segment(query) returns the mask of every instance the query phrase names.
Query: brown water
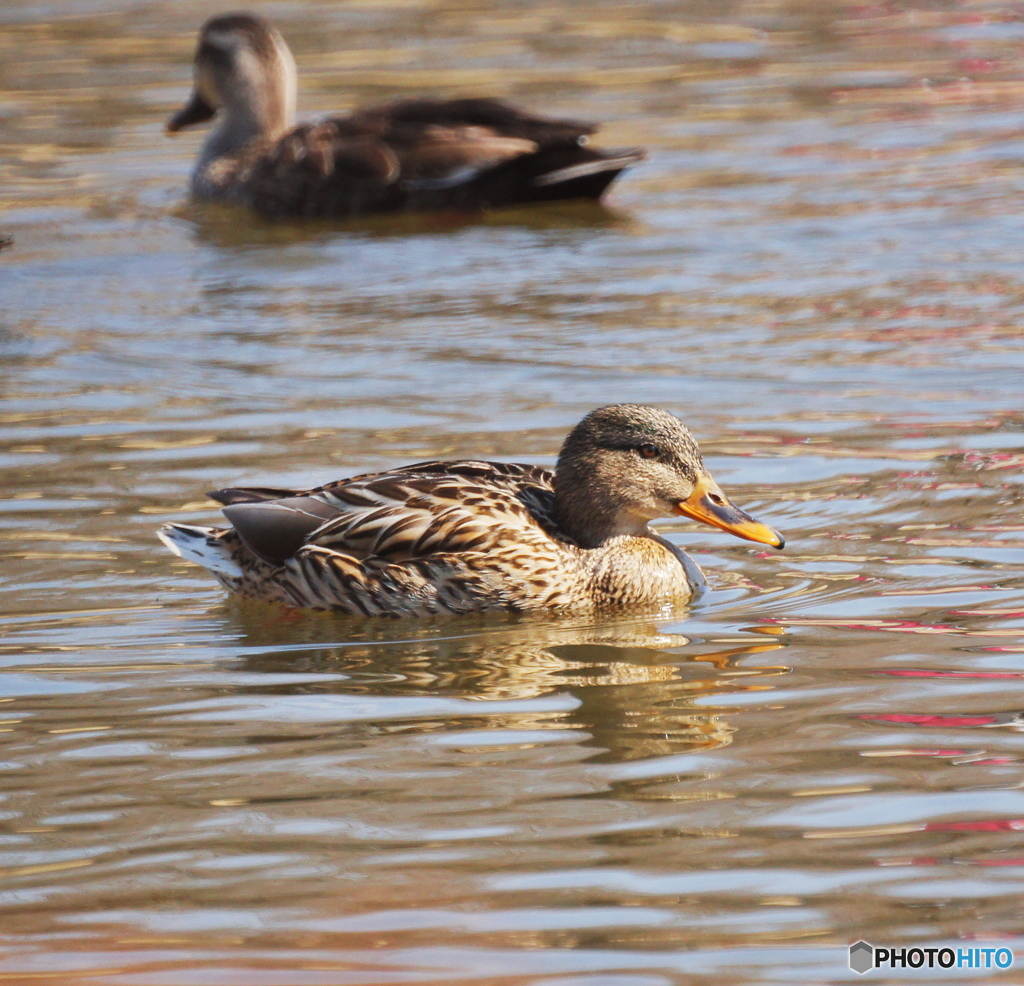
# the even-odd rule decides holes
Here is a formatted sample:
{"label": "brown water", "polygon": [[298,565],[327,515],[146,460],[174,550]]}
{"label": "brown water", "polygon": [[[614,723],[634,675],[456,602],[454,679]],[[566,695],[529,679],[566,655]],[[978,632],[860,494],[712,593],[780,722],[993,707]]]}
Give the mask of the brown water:
{"label": "brown water", "polygon": [[[616,186],[607,211],[571,206],[458,224],[447,216],[337,228],[270,227],[187,203],[183,187],[199,137],[164,138],[161,124],[186,94],[195,27],[217,6],[192,2],[8,0],[0,11],[0,229],[16,239],[0,256],[0,377],[3,484],[0,727],[0,982],[125,986],[457,983],[592,986],[848,981],[848,943],[1005,945],[1018,951],[1017,971],[958,973],[965,982],[1024,982],[1022,708],[1024,686],[1024,6],[1018,3],[527,3],[254,3],[277,20],[296,51],[309,115],[412,92],[495,93],[550,112],[608,121],[604,144],[648,146],[651,158]],[[355,621],[234,604],[199,570],[173,558],[153,538],[162,521],[213,519],[204,490],[230,484],[314,484],[355,472],[435,456],[492,456],[550,463],[565,430],[593,405],[640,400],[677,410],[697,435],[722,486],[789,539],[782,555],[679,521],[658,526],[704,565],[712,591],[675,619]]]}

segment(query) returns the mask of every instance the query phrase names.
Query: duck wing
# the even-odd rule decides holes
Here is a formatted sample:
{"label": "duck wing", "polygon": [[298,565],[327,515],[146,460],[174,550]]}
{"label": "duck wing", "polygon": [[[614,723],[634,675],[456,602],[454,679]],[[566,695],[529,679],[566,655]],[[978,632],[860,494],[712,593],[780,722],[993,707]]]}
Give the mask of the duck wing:
{"label": "duck wing", "polygon": [[552,473],[539,467],[518,464],[465,461],[422,463],[392,471],[364,475],[303,492],[259,488],[219,490],[209,495],[225,505],[223,512],[247,548],[270,564],[282,564],[306,547],[318,547],[349,556],[354,560],[406,561],[438,555],[481,551],[522,541],[550,542],[555,533]]}
{"label": "duck wing", "polygon": [[288,216],[335,217],[395,209],[401,203],[397,183],[402,167],[394,151],[374,130],[356,125],[343,117],[315,123],[300,124],[271,145],[254,148],[251,159],[244,164],[241,178],[249,203],[261,214],[269,218]]}
{"label": "duck wing", "polygon": [[468,185],[499,166],[536,153],[539,145],[528,138],[503,135],[483,126],[431,124],[412,126],[395,126],[389,136],[389,144],[400,162],[402,188],[405,192],[442,191]]}
{"label": "duck wing", "polygon": [[421,98],[395,102],[381,107],[357,112],[349,119],[381,129],[407,127],[473,127],[486,128],[497,135],[530,140],[545,149],[558,144],[579,144],[598,129],[597,125],[580,121],[549,118],[525,112],[500,100],[489,98],[467,98],[443,100]]}
{"label": "duck wing", "polygon": [[[645,153],[636,149],[608,151],[586,146],[598,126],[582,121],[549,118],[525,112],[497,99],[468,98],[449,100],[420,99],[403,101],[355,114],[351,119],[378,129],[394,147],[411,144],[403,160],[403,181],[411,193],[459,190],[446,204],[458,206],[505,205],[556,199],[597,198],[623,169],[643,159]],[[447,132],[467,156],[442,174],[421,173],[433,155],[429,146],[431,132]],[[530,142],[532,149],[518,150],[510,141]],[[415,207],[431,207],[420,198]],[[489,142],[493,150],[489,159],[485,147]],[[473,144],[479,142],[479,151],[474,153]]]}
{"label": "duck wing", "polygon": [[399,123],[371,113],[351,118],[338,118],[298,126],[269,147],[260,149],[243,175],[250,203],[268,218],[287,215],[342,216],[391,211],[419,205],[409,202],[409,191],[445,190],[466,184],[493,168],[537,151],[537,144],[530,139],[502,134],[483,126],[428,123]]}
{"label": "duck wing", "polygon": [[252,207],[269,218],[288,216],[340,217],[408,209],[474,209],[574,197],[598,197],[623,169],[643,158],[642,151],[603,151],[583,145],[596,128],[584,122],[552,119],[528,114],[495,99],[428,100],[404,101],[314,123],[301,124],[273,143],[255,148],[241,168],[241,180]]}

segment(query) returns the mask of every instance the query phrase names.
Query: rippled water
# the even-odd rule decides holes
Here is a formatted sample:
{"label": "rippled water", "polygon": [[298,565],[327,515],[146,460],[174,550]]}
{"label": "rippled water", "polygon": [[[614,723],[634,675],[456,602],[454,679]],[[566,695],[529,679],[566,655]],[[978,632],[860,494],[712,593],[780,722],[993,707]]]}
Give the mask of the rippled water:
{"label": "rippled water", "polygon": [[[1022,7],[1006,3],[518,3],[262,3],[294,45],[303,82],[300,109],[312,114],[412,92],[495,93],[553,113],[606,120],[605,145],[646,145],[651,158],[617,185],[606,210],[568,206],[464,222],[441,216],[339,227],[267,227],[232,212],[190,206],[182,191],[198,137],[164,138],[161,124],[186,94],[195,27],[216,7],[192,2],[9,0],[0,12],[0,229],[16,241],[0,255],[0,381],[3,484],[0,723],[0,981],[144,986],[433,983],[646,986],[681,983],[847,981],[847,944],[1007,944],[1024,964],[1021,703],[1024,672],[1024,169]],[[589,408],[613,400],[660,403],[688,421],[723,487],[789,539],[782,555],[678,521],[659,525],[704,565],[712,591],[675,620],[475,619],[368,623],[238,603],[154,541],[160,522],[215,517],[204,490],[230,484],[313,484],[371,468],[437,456],[489,456],[551,463],[564,432]],[[962,975],[972,982],[1020,982],[1020,970]]]}

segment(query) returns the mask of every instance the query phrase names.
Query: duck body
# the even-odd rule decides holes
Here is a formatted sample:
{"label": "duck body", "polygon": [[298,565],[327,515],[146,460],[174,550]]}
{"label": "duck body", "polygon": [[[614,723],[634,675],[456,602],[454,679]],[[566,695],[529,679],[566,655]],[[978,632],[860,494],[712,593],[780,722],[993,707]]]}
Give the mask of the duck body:
{"label": "duck body", "polygon": [[467,211],[565,199],[598,199],[623,170],[644,157],[640,150],[604,151],[586,146],[594,125],[531,115],[493,98],[405,100],[313,123],[293,124],[296,81],[294,59],[280,34],[264,20],[248,13],[216,16],[203,25],[195,60],[195,83],[191,101],[168,122],[169,133],[214,118],[214,127],[201,150],[190,183],[196,197],[248,205],[267,218],[302,217],[336,218],[411,210],[459,209]]}
{"label": "duck body", "polygon": [[[568,438],[555,472],[533,465],[479,461],[427,462],[347,479],[306,491],[260,488],[225,489],[212,493],[232,526],[224,529],[170,523],[159,534],[172,551],[209,569],[226,588],[241,595],[296,607],[332,610],[356,615],[421,616],[442,613],[544,610],[570,612],[645,606],[687,599],[702,581],[698,567],[678,548],[649,530],[649,517],[672,512],[689,497],[696,503],[710,494],[723,500],[722,516],[735,534],[782,547],[781,536],[730,505],[700,466],[668,493],[672,508],[616,495],[641,484],[626,469],[637,455],[633,445],[599,449],[597,475],[589,466],[586,441],[572,438],[594,415],[653,413],[654,424],[678,429],[699,453],[675,417],[640,405],[620,405],[594,412]],[[656,443],[639,441],[669,457],[670,443],[663,438]],[[576,472],[583,470],[591,481],[581,484]],[[636,445],[638,434],[622,439]]]}
{"label": "duck body", "polygon": [[232,529],[214,530],[173,525],[169,534],[187,558],[189,540],[203,541],[201,551],[219,554],[227,564],[213,571],[224,586],[241,595],[306,608],[334,610],[352,614],[416,616],[498,610],[518,612],[539,609],[575,611],[646,604],[689,597],[693,590],[685,569],[671,547],[654,537],[619,536],[596,549],[583,549],[560,532],[554,517],[553,472],[536,466],[480,461],[425,462],[341,481],[308,491],[228,489],[209,494],[223,504]]}

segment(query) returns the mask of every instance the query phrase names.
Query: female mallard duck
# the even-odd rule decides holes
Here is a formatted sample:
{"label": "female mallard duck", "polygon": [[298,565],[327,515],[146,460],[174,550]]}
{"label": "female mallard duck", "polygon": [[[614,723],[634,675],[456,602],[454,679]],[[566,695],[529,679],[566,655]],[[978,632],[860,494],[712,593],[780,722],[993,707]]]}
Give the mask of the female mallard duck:
{"label": "female mallard duck", "polygon": [[451,208],[468,210],[564,199],[598,198],[621,171],[644,157],[639,150],[604,152],[584,145],[596,127],[583,123],[532,116],[494,99],[409,100],[294,127],[296,87],[295,62],[283,38],[268,22],[252,14],[236,13],[212,17],[202,27],[194,64],[194,88],[190,101],[166,124],[169,133],[222,116],[202,147],[192,177],[192,190],[198,197],[247,204],[268,218],[295,216],[334,218],[378,212]]}
{"label": "female mallard duck", "polygon": [[584,612],[603,608],[646,605],[689,598],[700,571],[683,552],[648,528],[652,519],[673,514],[691,517],[743,538],[783,548],[783,536],[732,505],[707,472],[695,441],[676,416],[650,406],[625,404],[601,408],[590,413],[568,434],[554,472],[537,466],[481,461],[428,462],[339,481],[305,492],[276,489],[228,489],[211,493],[232,525],[228,530],[169,523],[159,534],[172,551],[209,569],[225,587],[242,595],[302,607],[366,615],[414,616],[494,610],[551,610]]}

